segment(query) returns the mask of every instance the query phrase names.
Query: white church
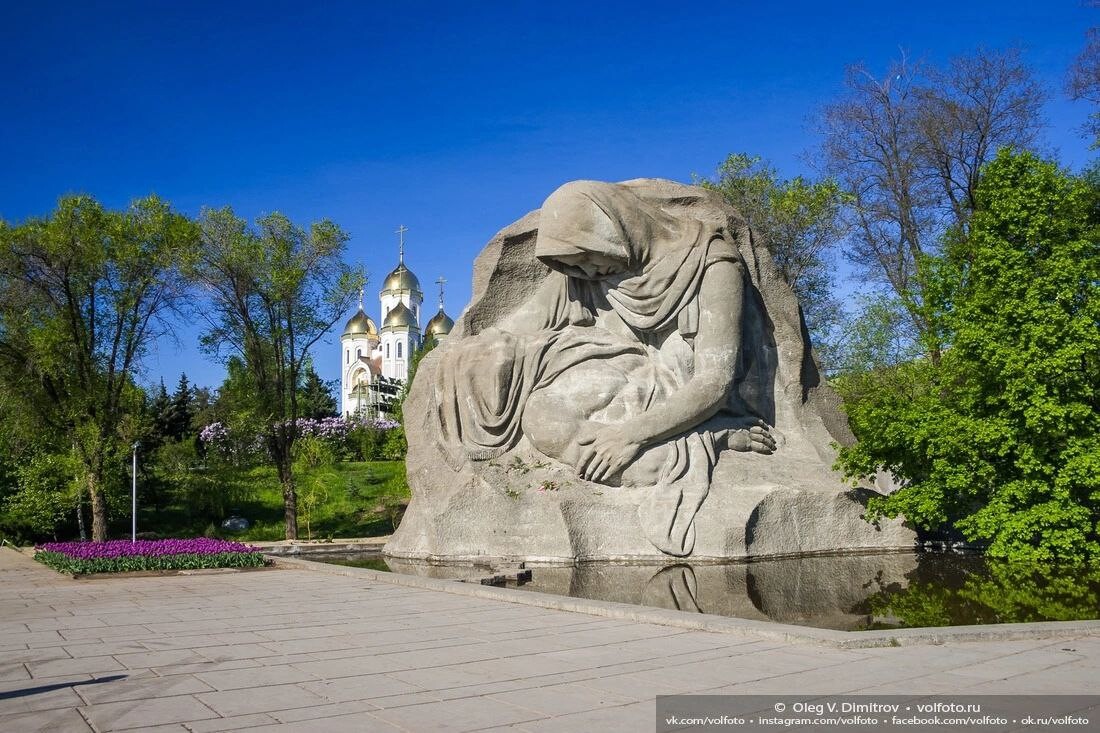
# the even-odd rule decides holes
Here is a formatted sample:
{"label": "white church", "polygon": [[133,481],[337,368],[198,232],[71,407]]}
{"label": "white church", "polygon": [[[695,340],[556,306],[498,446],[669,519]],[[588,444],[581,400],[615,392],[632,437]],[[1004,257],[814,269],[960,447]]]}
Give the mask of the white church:
{"label": "white church", "polygon": [[438,311],[421,330],[420,323],[423,294],[417,276],[404,264],[404,232],[408,230],[403,226],[398,229],[400,239],[399,264],[385,279],[379,296],[382,328],[378,329],[375,321],[365,313],[361,291],[358,311],[348,320],[341,338],[341,414],[345,416],[359,415],[369,417],[377,417],[386,414],[386,407],[407,380],[413,355],[422,347],[426,339],[440,340],[451,331],[454,321],[444,312],[442,277],[437,282],[440,286]]}

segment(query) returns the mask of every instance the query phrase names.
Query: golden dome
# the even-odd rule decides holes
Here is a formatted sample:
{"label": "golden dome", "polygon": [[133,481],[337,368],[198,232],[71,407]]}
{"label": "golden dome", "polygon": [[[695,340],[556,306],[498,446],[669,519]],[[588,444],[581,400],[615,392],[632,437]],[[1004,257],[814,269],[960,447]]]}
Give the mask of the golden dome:
{"label": "golden dome", "polygon": [[425,330],[426,337],[438,339],[449,334],[454,325],[454,321],[440,308],[439,312],[428,321]]}
{"label": "golden dome", "polygon": [[416,276],[401,262],[386,278],[383,284],[382,293],[395,290],[414,291],[422,294],[419,282]]}
{"label": "golden dome", "polygon": [[361,306],[357,313],[347,322],[342,337],[357,336],[366,335],[376,337],[378,336],[378,331],[376,325],[372,319],[366,315]]}
{"label": "golden dome", "polygon": [[399,302],[384,318],[383,329],[397,328],[401,327],[418,328],[415,315],[404,303]]}

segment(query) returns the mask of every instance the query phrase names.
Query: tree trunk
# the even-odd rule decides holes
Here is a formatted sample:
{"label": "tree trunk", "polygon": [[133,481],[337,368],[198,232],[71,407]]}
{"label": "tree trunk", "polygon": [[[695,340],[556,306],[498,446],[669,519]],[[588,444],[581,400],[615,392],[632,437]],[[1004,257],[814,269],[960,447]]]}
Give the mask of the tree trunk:
{"label": "tree trunk", "polygon": [[107,524],[106,505],[99,479],[93,472],[89,471],[86,479],[92,508],[92,541],[97,542],[107,541]]}
{"label": "tree trunk", "polygon": [[87,538],[83,510],[83,490],[78,485],[76,503],[76,515],[78,526],[80,539],[83,543]]}
{"label": "tree trunk", "polygon": [[298,540],[297,505],[297,499],[295,485],[290,456],[288,451],[285,455],[279,454],[276,459],[278,475],[282,486],[284,503],[285,531],[285,539],[290,540]]}

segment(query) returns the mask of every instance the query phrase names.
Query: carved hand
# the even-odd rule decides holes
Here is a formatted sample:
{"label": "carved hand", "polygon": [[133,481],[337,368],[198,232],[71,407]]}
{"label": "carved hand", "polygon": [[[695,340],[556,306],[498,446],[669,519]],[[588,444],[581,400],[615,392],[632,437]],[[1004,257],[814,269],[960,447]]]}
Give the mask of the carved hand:
{"label": "carved hand", "polygon": [[578,438],[578,444],[581,448],[576,467],[578,476],[590,481],[601,482],[622,470],[634,459],[641,449],[641,445],[625,436],[619,426],[605,426],[589,433],[588,430]]}
{"label": "carved hand", "polygon": [[726,437],[728,449],[746,452],[751,451],[766,454],[770,454],[776,450],[776,440],[770,433],[765,423],[760,421],[750,428],[731,430]]}

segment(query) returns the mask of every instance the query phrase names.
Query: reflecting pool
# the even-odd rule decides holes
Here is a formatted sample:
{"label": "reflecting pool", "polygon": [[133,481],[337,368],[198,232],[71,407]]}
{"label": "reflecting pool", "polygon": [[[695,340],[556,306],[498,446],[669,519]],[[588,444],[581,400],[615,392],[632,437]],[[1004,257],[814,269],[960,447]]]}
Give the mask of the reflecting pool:
{"label": "reflecting pool", "polygon": [[[1100,618],[1100,568],[1056,568],[996,563],[980,556],[945,553],[895,553],[804,556],[722,564],[680,564],[661,566],[586,562],[575,566],[532,566],[532,580],[523,584],[507,583],[525,592],[538,592],[683,611],[841,630],[859,630],[1086,619]],[[322,561],[430,577],[470,580],[510,572],[508,566],[443,565],[359,556],[315,558]]]}

